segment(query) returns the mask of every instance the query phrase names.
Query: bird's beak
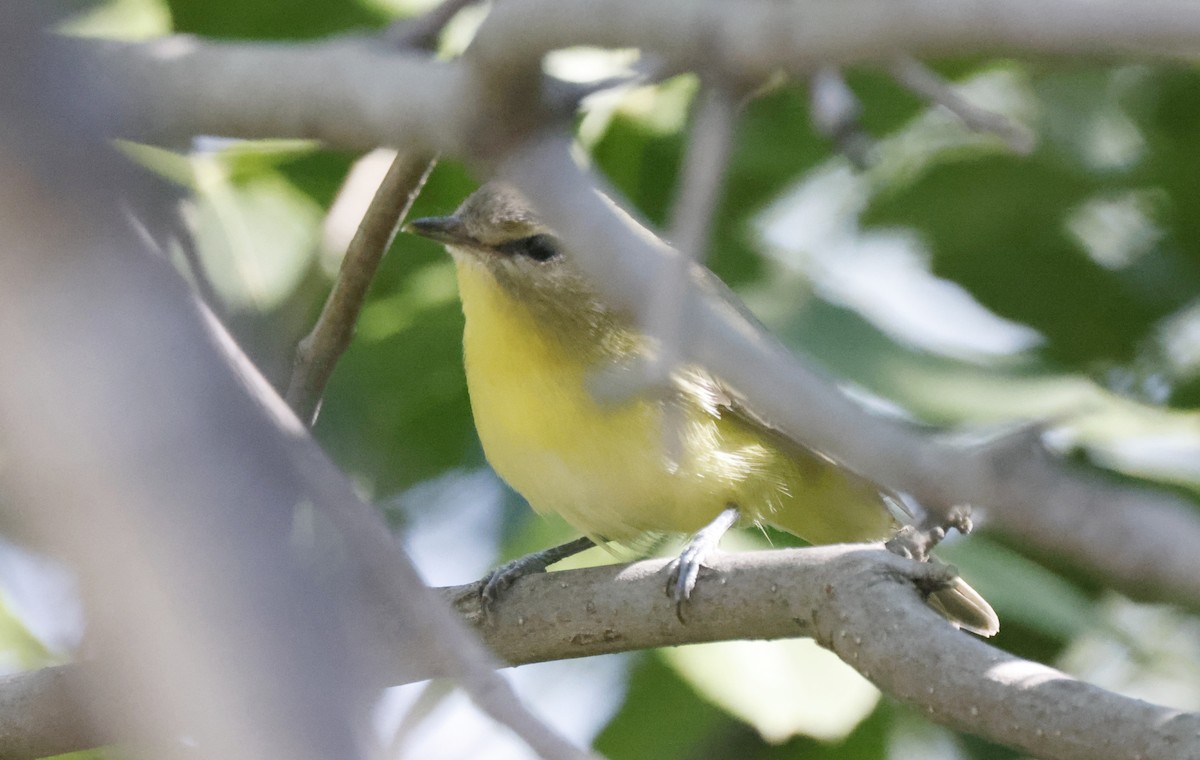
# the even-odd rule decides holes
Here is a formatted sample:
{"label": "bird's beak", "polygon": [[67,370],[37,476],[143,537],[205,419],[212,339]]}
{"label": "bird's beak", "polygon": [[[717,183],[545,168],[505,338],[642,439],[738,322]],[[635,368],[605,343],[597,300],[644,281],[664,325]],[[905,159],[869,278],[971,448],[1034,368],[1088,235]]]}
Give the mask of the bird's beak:
{"label": "bird's beak", "polygon": [[404,230],[447,245],[468,245],[475,242],[459,218],[455,216],[445,216],[441,217],[427,217],[414,220],[405,225]]}

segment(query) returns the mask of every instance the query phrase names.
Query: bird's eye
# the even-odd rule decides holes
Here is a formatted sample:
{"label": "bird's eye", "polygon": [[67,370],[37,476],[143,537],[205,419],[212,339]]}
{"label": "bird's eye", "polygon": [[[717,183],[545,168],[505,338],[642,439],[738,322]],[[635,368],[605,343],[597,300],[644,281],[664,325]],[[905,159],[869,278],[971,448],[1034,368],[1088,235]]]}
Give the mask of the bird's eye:
{"label": "bird's eye", "polygon": [[504,254],[525,256],[539,262],[543,262],[553,258],[559,254],[557,241],[551,235],[541,234],[535,235],[507,242],[496,247]]}

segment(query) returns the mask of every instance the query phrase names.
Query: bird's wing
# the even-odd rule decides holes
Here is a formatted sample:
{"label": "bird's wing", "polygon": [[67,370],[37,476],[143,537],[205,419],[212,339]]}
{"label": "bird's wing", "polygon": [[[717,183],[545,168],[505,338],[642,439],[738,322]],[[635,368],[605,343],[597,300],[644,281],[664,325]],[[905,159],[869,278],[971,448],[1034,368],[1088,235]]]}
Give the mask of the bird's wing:
{"label": "bird's wing", "polygon": [[[676,382],[684,392],[695,397],[707,412],[718,418],[730,418],[760,433],[780,450],[800,463],[812,466],[831,466],[839,468],[848,480],[856,480],[876,490],[882,499],[912,517],[909,507],[901,497],[860,475],[834,459],[787,434],[753,409],[741,393],[703,368],[692,366],[677,373]],[[695,264],[691,272],[693,281],[702,293],[718,300],[757,334],[761,338],[787,350],[725,283],[705,267]]]}

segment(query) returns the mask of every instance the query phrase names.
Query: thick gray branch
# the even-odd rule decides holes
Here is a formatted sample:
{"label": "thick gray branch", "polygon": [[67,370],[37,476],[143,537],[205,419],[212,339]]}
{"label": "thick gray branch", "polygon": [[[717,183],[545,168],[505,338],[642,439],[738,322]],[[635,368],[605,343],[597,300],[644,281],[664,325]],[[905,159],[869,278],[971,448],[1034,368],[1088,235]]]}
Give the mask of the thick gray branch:
{"label": "thick gray branch", "polygon": [[126,79],[121,135],[158,142],[183,141],[199,133],[244,137],[311,137],[347,149],[401,144],[443,150],[460,156],[487,142],[486,134],[505,129],[505,123],[527,115],[497,111],[496,104],[525,97],[546,51],[585,43],[652,50],[672,70],[702,67],[729,80],[759,81],[779,68],[804,76],[818,64],[884,60],[900,52],[921,56],[990,52],[1062,55],[1162,50],[1164,54],[1200,47],[1200,5],[1176,0],[1151,0],[1133,5],[1113,0],[1014,0],[1005,3],[953,0],[859,0],[837,3],[726,2],[710,0],[682,4],[663,0],[511,0],[500,5],[483,26],[468,58],[470,76],[460,66],[421,59],[377,42],[349,39],[299,44],[215,43],[180,37],[139,44],[102,44],[111,74]]}
{"label": "thick gray branch", "polygon": [[923,603],[911,577],[924,578],[936,569],[903,560],[874,546],[845,545],[718,556],[696,591],[686,626],[674,617],[673,601],[663,592],[665,560],[554,573],[522,580],[499,608],[495,627],[481,625],[475,585],[456,590],[459,610],[475,623],[488,646],[506,661],[517,663],[715,640],[808,636],[831,650],[891,696],[911,704],[933,720],[1048,759],[1094,760],[1100,747],[1106,757],[1176,758],[1200,756],[1200,715],[1173,710],[1113,694],[1052,669],[1008,654],[954,629]]}
{"label": "thick gray branch", "polygon": [[649,48],[675,66],[721,72],[727,77],[759,81],[780,68],[801,74],[821,63],[841,64],[885,58],[902,51],[921,56],[1022,52],[1057,55],[1108,54],[1133,48],[1175,50],[1200,44],[1200,5],[1179,0],[1154,0],[1133,5],[1109,0],[1051,0],[1012,0],[1002,3],[974,0],[852,0],[845,2],[725,2],[709,0],[679,4],[668,1],[614,0],[598,3],[587,0],[513,0],[499,5],[477,36],[471,52],[480,63],[480,73],[502,87],[531,72],[546,51],[576,45]]}
{"label": "thick gray branch", "polygon": [[[502,661],[517,664],[708,641],[812,636],[890,695],[912,705],[935,721],[1053,760],[1093,759],[1101,746],[1105,757],[1179,758],[1200,756],[1200,716],[1120,696],[1078,681],[1058,671],[1011,656],[953,628],[923,603],[917,585],[937,582],[938,569],[912,563],[870,544],[718,555],[694,595],[686,626],[676,619],[672,600],[663,593],[664,560],[534,575],[517,582],[497,609],[494,625],[484,624],[476,584],[439,590]],[[53,696],[54,678],[69,677],[75,666],[14,676],[0,683],[0,705],[15,693],[33,696],[32,706],[0,736],[0,755],[27,758],[53,741],[49,728],[88,738],[76,715],[42,694],[44,688]],[[397,683],[440,674],[436,665],[414,669],[411,660],[385,669],[388,681]]]}
{"label": "thick gray branch", "polygon": [[105,76],[124,82],[116,130],[119,136],[156,143],[187,144],[196,134],[248,138],[312,138],[341,148],[370,149],[383,145],[411,149],[461,148],[465,141],[464,127],[471,123],[471,102],[463,99],[463,71],[456,65],[435,62],[423,56],[393,50],[381,43],[350,39],[295,44],[221,43],[180,36],[143,43],[78,43],[82,48],[99,53]]}

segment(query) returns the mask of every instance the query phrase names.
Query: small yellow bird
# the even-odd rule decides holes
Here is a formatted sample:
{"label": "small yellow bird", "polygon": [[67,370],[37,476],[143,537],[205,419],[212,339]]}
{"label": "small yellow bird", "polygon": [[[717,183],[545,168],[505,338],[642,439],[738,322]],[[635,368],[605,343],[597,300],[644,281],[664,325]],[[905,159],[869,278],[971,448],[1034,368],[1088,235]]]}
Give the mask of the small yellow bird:
{"label": "small yellow bird", "polygon": [[[598,402],[588,387],[598,371],[629,363],[650,347],[631,315],[609,307],[577,270],[556,234],[539,220],[525,199],[507,185],[491,182],[467,198],[452,216],[414,220],[407,229],[445,244],[455,263],[465,320],[464,351],[468,388],[478,434],[490,464],[538,513],[556,512],[586,537],[518,563],[516,573],[538,569],[600,541],[630,543],[652,532],[697,534],[676,565],[672,583],[677,603],[683,603],[691,592],[704,555],[735,522],[772,525],[814,543],[881,539],[898,527],[879,488],[779,432],[750,409],[735,391],[698,366],[681,366],[672,374],[672,393],[611,404]],[[999,623],[989,604],[962,581],[935,593],[930,602],[955,624],[984,635],[996,633]],[[702,290],[731,304],[753,322],[747,310],[709,270],[695,264],[693,274]],[[678,439],[669,452],[662,429],[670,404]]]}

